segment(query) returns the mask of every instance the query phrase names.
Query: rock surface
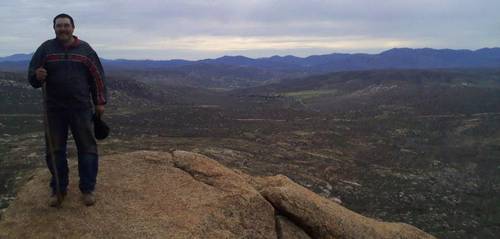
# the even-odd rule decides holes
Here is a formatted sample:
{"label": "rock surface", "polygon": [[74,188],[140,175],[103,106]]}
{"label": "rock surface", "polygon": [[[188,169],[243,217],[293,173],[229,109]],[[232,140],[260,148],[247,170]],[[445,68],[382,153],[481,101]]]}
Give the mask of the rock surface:
{"label": "rock surface", "polygon": [[69,193],[60,209],[47,207],[49,177],[47,170],[38,170],[34,176],[19,192],[17,198],[6,211],[0,225],[0,238],[433,238],[432,236],[410,225],[398,223],[385,223],[359,215],[300,186],[284,176],[264,177],[253,177],[225,167],[206,156],[184,151],[163,152],[149,151],[139,151],[134,153],[106,156],[101,159],[97,192],[97,204],[91,207],[85,207],[80,200],[77,183],[78,179],[76,165],[71,166]]}

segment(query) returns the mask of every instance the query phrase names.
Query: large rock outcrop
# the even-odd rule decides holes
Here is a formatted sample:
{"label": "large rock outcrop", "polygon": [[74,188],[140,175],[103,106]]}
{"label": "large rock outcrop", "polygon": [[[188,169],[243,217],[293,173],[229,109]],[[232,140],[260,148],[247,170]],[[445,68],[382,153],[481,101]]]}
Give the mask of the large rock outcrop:
{"label": "large rock outcrop", "polygon": [[314,193],[283,176],[265,177],[253,177],[225,167],[203,155],[183,151],[163,152],[140,151],[132,153],[102,157],[97,192],[97,204],[92,207],[85,207],[80,201],[77,183],[78,179],[75,164],[71,168],[69,193],[60,209],[51,208],[47,206],[49,176],[46,170],[38,170],[32,179],[20,190],[16,199],[6,211],[0,225],[0,238],[288,238],[433,238],[432,236],[410,225],[399,223],[385,223],[359,215],[333,202]]}

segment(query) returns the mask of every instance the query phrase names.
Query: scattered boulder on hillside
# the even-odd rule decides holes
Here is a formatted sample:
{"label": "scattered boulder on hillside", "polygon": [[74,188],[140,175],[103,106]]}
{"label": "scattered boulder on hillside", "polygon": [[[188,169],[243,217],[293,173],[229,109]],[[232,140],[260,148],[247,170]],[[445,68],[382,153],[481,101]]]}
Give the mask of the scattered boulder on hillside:
{"label": "scattered boulder on hillside", "polygon": [[69,193],[60,209],[47,207],[49,174],[43,168],[35,172],[33,178],[20,189],[16,199],[6,211],[0,225],[0,238],[288,238],[292,239],[321,238],[435,238],[410,225],[399,223],[386,223],[364,217],[312,192],[281,175],[270,177],[253,177],[236,170],[232,170],[203,155],[184,151],[163,152],[149,151],[139,151],[133,153],[105,156],[101,160],[96,206],[88,207],[82,205],[78,188],[77,166],[73,164],[71,169]]}

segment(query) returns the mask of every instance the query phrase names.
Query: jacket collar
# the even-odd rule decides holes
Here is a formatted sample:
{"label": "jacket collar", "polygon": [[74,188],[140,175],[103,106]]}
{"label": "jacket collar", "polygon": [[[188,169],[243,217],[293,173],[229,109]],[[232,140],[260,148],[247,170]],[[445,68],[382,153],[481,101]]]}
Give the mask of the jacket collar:
{"label": "jacket collar", "polygon": [[80,41],[78,37],[74,35],[73,36],[74,40],[71,45],[67,46],[64,46],[56,37],[55,39],[63,48],[68,49],[74,48],[80,45]]}

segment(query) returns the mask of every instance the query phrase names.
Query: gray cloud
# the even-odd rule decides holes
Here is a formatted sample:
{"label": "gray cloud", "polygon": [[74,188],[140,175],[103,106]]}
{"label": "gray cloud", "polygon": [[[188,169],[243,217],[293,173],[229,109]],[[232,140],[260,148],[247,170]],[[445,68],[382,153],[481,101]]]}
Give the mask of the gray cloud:
{"label": "gray cloud", "polygon": [[212,0],[157,1],[152,0],[134,1],[130,0],[120,1],[116,0],[100,1],[95,0],[76,2],[42,0],[22,1],[4,0],[0,5],[0,55],[31,51],[47,38],[53,37],[51,18],[61,12],[66,12],[74,17],[77,25],[76,34],[88,41],[105,57],[138,58],[186,58],[195,59],[230,54],[243,54],[251,56],[266,56],[276,54],[289,54],[302,55],[337,52],[376,52],[392,47],[476,48],[499,46],[500,32],[500,21],[495,10],[500,9],[500,1],[488,0],[469,1],[463,0],[406,0],[379,0],[250,0],[244,1]]}

